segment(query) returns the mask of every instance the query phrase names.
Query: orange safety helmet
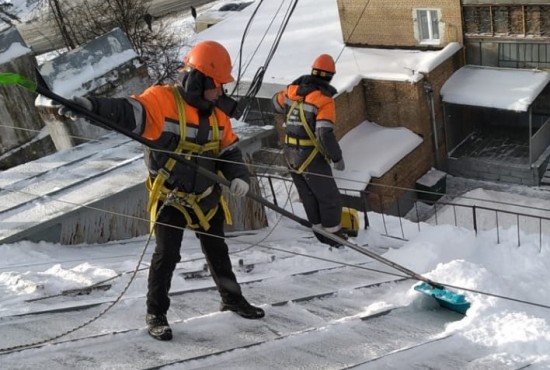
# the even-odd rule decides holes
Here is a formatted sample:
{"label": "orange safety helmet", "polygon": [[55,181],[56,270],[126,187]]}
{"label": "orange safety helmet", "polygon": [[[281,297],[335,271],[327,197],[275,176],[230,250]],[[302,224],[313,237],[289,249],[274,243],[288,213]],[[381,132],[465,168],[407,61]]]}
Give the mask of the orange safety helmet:
{"label": "orange safety helmet", "polygon": [[317,57],[313,63],[312,68],[312,75],[314,75],[325,78],[330,79],[336,73],[335,67],[335,63],[333,59],[330,55],[326,54],[322,54]]}
{"label": "orange safety helmet", "polygon": [[199,71],[205,75],[212,78],[217,84],[225,84],[234,81],[234,79],[231,73],[232,68],[230,55],[223,45],[215,41],[203,41],[196,44],[189,52],[184,59],[185,65],[193,68]]}

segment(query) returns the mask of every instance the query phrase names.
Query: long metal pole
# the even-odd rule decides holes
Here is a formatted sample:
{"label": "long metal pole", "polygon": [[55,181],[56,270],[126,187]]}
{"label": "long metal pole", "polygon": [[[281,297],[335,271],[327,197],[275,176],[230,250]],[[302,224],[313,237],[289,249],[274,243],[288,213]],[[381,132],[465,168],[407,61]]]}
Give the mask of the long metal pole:
{"label": "long metal pole", "polygon": [[[269,208],[330,239],[338,243],[346,246],[360,253],[402,272],[412,278],[429,284],[435,288],[443,289],[443,285],[426,278],[419,274],[362,247],[329,232],[319,226],[314,225],[310,222],[282,208],[275,205],[263,198],[249,191],[246,196],[251,199]],[[148,140],[137,134],[122,127],[118,126],[109,120],[90,111],[72,101],[56,94],[39,81],[35,92],[64,105],[76,113],[88,119],[120,133],[141,143],[153,149],[164,151],[166,149],[161,147],[156,143]],[[211,172],[193,162],[187,160],[181,156],[168,152],[167,155],[177,161],[193,168],[201,175],[228,187],[230,186],[230,181]]]}

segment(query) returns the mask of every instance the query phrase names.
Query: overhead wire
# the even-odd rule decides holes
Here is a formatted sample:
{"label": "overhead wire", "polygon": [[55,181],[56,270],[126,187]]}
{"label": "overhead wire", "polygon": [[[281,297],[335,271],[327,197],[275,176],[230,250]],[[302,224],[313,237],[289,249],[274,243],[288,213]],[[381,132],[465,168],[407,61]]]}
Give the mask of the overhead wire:
{"label": "overhead wire", "polygon": [[[243,73],[247,70],[254,57],[262,44],[283,6],[284,1],[281,1],[277,10],[273,15],[261,38],[253,52],[248,59],[244,71],[242,71],[243,52],[244,44],[246,37],[254,19],[264,0],[261,0],[248,21],[242,36],[239,49],[239,64],[237,78],[236,82],[230,96],[233,96],[237,90]],[[247,93],[241,99],[244,103],[240,102],[240,106],[242,110],[241,118],[246,119],[250,105],[251,99],[257,94],[256,85],[259,83],[257,90],[261,85],[264,76],[257,71]],[[275,42],[272,46],[264,65],[265,68],[270,62],[278,45],[280,39],[297,4],[297,0],[293,5],[288,8],[275,39]],[[274,156],[270,164],[263,167],[271,168],[277,158]],[[272,230],[273,232],[282,218],[281,214],[279,218]],[[287,199],[285,203],[289,201],[291,189],[288,189]],[[252,96],[250,92],[256,90]],[[282,152],[279,149],[279,154]]]}
{"label": "overhead wire", "polygon": [[[311,172],[305,171],[302,173],[322,177],[330,177],[352,183],[364,185],[369,185],[391,189],[407,191],[418,190],[400,186],[381,184],[370,184],[369,182],[341,176],[332,176]],[[546,211],[550,211],[548,208],[539,207],[525,204],[518,204],[506,201],[498,200],[491,200],[491,203],[508,206],[513,206],[519,208],[523,208],[531,210]],[[446,195],[450,197],[467,200],[480,201],[488,201],[486,199],[468,196],[459,193],[453,194],[444,194],[436,192],[425,192],[435,195]],[[191,158],[207,159],[211,161],[234,164],[241,164],[243,163],[217,158],[212,158],[194,154],[190,154]],[[247,163],[246,165],[255,169],[262,169],[269,170],[273,168],[273,163],[264,164],[254,163]],[[91,138],[80,136],[69,135],[69,137],[87,141],[90,142],[101,142],[101,140],[97,138]],[[42,130],[37,130],[21,128],[9,125],[0,124],[0,127],[5,127],[17,130],[40,132]],[[164,153],[173,153],[168,150],[150,149],[153,151]]]}
{"label": "overhead wire", "polygon": [[242,61],[242,55],[244,46],[244,42],[248,34],[249,29],[258,11],[264,0],[260,0],[257,6],[253,12],[246,25],[241,39],[238,53],[239,57],[238,69],[237,78],[235,82],[235,86],[229,96],[233,96],[235,91],[238,90],[238,86],[242,77],[241,73]]}
{"label": "overhead wire", "polygon": [[[281,26],[264,65],[258,69],[247,92],[244,96],[244,99],[252,99],[257,93],[261,86],[265,72],[276,50],[290,18],[297,4],[296,0],[292,6],[288,8],[282,25]],[[149,243],[151,239],[151,234],[149,234],[146,245],[134,270],[132,278],[123,290],[118,299],[110,305],[97,316],[84,324],[72,330],[50,339],[49,341],[54,340],[73,332],[94,321],[114,306],[126,291],[131,283],[133,278],[139,270],[139,266]],[[444,284],[449,287],[462,290],[508,300],[532,305],[545,308],[550,308],[549,305],[536,303],[505,296],[462,287]],[[302,256],[331,262],[353,267],[360,267],[355,265],[339,262],[305,254],[290,252],[279,248],[265,247],[273,250],[277,250]],[[242,45],[248,30],[249,23],[245,31],[241,45],[239,63],[239,70],[238,79],[235,88],[237,88],[241,75],[242,51]],[[364,13],[369,2],[367,1],[359,18],[350,35],[351,37]],[[380,272],[402,277],[406,277],[398,274],[388,273],[389,272],[379,271]],[[117,213],[95,208],[95,210],[99,210],[114,214]],[[263,0],[262,0],[253,14],[254,16]],[[336,60],[340,57],[344,49],[343,47]],[[121,215],[125,217],[133,217],[129,215]],[[259,245],[258,242],[253,245]],[[1,349],[1,352],[7,349]],[[36,346],[37,343],[31,344]],[[24,130],[22,127],[18,129]],[[261,242],[265,240],[264,238]]]}
{"label": "overhead wire", "polygon": [[[355,267],[394,276],[404,278],[412,278],[409,276],[382,270],[368,268],[357,265],[316,256],[308,254],[284,249],[271,246],[266,246],[256,242],[252,243],[236,238],[231,238],[243,244],[250,244],[263,248],[291,254],[304,257],[333,263],[344,266]],[[550,309],[550,305],[541,303],[498,294],[451,284],[444,283],[440,283],[447,287],[455,289],[506,300],[510,301],[543,308]],[[145,247],[142,253],[138,264],[132,273],[134,278],[137,271],[144,270],[139,268],[142,259],[146,249],[148,249]],[[100,209],[85,205],[81,205],[84,207],[96,210],[102,210]],[[84,326],[79,326],[78,328],[67,333],[64,333],[63,336],[72,332]],[[98,319],[96,316],[95,318],[86,323],[86,325]],[[112,305],[102,312],[102,315],[109,310],[112,306]],[[203,259],[201,258],[181,262],[188,262]],[[150,242],[151,234],[150,234],[148,239],[146,245]],[[124,288],[124,293],[128,288],[130,283]],[[57,335],[54,339],[50,339],[50,341],[61,337]],[[248,249],[248,247],[238,252],[241,252]],[[122,275],[127,273],[120,273],[117,277]],[[56,201],[64,202],[65,201],[54,199]],[[0,349],[0,352],[7,350],[5,349]],[[100,283],[98,283],[91,285],[94,286]],[[34,343],[31,345],[35,345],[38,343]],[[266,239],[265,237],[262,242]],[[212,234],[204,233],[210,235]]]}
{"label": "overhead wire", "polygon": [[[242,117],[246,117],[250,108],[251,100],[255,97],[261,86],[265,72],[269,65],[278,47],[283,34],[297,5],[298,0],[294,0],[290,2],[286,12],[280,25],[270,49],[263,65],[258,68],[245,94],[241,96]],[[272,18],[271,22],[265,32],[262,38],[250,60],[250,62],[263,41],[269,29],[273,23],[279,12],[283,3],[282,2],[277,11]],[[244,37],[240,44],[242,49],[244,42]],[[237,86],[237,83],[232,93],[233,94]],[[239,64],[240,66],[241,60],[240,59]],[[239,69],[239,75],[241,72]]]}
{"label": "overhead wire", "polygon": [[362,19],[365,12],[371,0],[367,0],[362,10],[360,15],[357,19],[352,30],[346,40],[344,40],[344,43],[339,53],[335,59],[335,62],[337,62],[342,54],[344,50],[346,47],[347,42],[350,40],[359,24],[360,20]]}
{"label": "overhead wire", "polygon": [[[54,201],[81,207],[110,214],[113,215],[140,220],[148,223],[149,219],[142,218],[122,213],[119,213],[96,207],[94,207],[89,205],[72,202],[61,199],[48,196],[48,198]],[[6,188],[0,188],[0,190],[3,190],[16,193],[20,193],[33,196],[39,198],[42,196],[28,192]],[[196,232],[201,233],[215,237],[223,238],[204,232],[198,231],[193,229],[185,228],[180,228],[172,225],[166,224],[162,224],[166,226],[182,229],[185,230],[190,230]],[[469,290],[466,288],[444,284],[458,289],[463,289],[469,291],[476,292],[484,294],[491,295],[490,293],[486,293],[474,290]],[[239,238],[230,238],[232,239],[245,244],[250,243],[237,239]],[[184,262],[189,262],[202,259],[202,257],[197,259],[191,260],[181,261]],[[240,250],[234,253],[240,253],[250,248],[245,248],[247,249]],[[257,243],[252,243],[253,246]],[[285,252],[292,253],[284,250]],[[228,239],[226,236],[224,239]],[[265,238],[261,241],[263,241],[267,238]]]}

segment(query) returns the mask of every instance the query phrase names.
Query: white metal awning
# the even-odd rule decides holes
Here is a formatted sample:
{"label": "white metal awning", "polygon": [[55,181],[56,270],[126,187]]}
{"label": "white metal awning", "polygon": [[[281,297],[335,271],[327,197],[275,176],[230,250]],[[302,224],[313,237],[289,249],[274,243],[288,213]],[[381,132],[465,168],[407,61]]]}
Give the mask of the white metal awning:
{"label": "white metal awning", "polygon": [[463,105],[476,106],[523,112],[527,111],[535,99],[550,81],[550,73],[543,71],[487,67],[467,65],[455,72],[444,84],[441,90],[441,94],[444,102]]}

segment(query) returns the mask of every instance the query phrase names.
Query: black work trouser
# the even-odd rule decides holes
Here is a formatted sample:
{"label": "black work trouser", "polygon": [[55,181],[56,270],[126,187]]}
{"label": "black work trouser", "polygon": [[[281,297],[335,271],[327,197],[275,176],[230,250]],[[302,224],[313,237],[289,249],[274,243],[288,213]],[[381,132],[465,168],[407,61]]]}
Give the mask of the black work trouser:
{"label": "black work trouser", "polygon": [[[181,259],[180,251],[183,235],[183,229],[187,223],[183,214],[177,208],[167,206],[162,209],[155,226],[156,246],[149,269],[147,301],[147,312],[153,314],[166,314],[170,305],[169,291],[174,270],[176,265]],[[224,220],[224,212],[220,206],[218,211],[210,221],[210,227],[207,232],[201,228],[198,234],[200,240],[202,251],[206,258],[211,273],[221,297],[224,302],[229,302],[237,300],[242,296],[242,292],[234,274],[228,252],[228,247],[225,243],[223,226]],[[157,209],[161,209],[161,203]]]}
{"label": "black work trouser", "polygon": [[342,202],[340,194],[332,174],[332,170],[329,163],[321,156],[317,155],[305,171],[301,174],[290,172],[303,204],[308,220],[315,225],[320,224],[326,228],[334,228],[339,226],[341,222]]}

